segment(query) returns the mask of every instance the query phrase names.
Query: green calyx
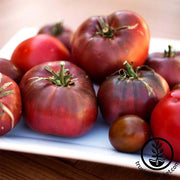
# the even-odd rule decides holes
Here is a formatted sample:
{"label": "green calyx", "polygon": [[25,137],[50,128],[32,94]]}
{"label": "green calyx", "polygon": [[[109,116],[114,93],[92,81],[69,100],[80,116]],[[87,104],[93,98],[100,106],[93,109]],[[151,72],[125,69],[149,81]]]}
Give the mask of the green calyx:
{"label": "green calyx", "polygon": [[[12,86],[12,82],[8,82],[4,84],[0,87],[0,98],[2,98],[9,95],[10,94],[14,93],[14,90],[9,90],[2,92],[4,90],[10,86],[11,84]],[[0,102],[0,107],[3,111],[1,114],[0,112],[0,116],[2,116],[4,113],[4,108],[4,104]],[[2,79],[2,74],[0,72],[0,84]]]}
{"label": "green calyx", "polygon": [[172,51],[172,46],[170,45],[168,45],[168,51],[164,50],[163,58],[167,57],[170,58],[174,58],[175,56],[175,51]]}
{"label": "green calyx", "polygon": [[63,23],[61,22],[57,23],[52,27],[50,34],[51,32],[51,35],[56,36],[62,34],[63,30]]}
{"label": "green calyx", "polygon": [[116,32],[117,32],[124,29],[133,29],[137,27],[139,25],[137,24],[136,24],[132,26],[128,25],[122,26],[118,28],[114,29],[109,26],[109,24],[104,21],[102,17],[100,17],[98,21],[99,23],[99,25],[96,25],[97,32],[95,33],[103,37],[108,38],[113,38],[115,33]]}
{"label": "green calyx", "polygon": [[139,78],[138,75],[139,70],[146,69],[154,73],[154,70],[148,66],[146,65],[138,66],[135,70],[133,67],[133,63],[132,61],[130,65],[127,61],[124,61],[123,65],[127,68],[125,69],[121,69],[113,73],[112,75],[119,74],[119,80],[122,80],[126,78],[131,79],[137,79]]}
{"label": "green calyx", "polygon": [[154,94],[154,92],[151,86],[147,83],[143,77],[139,77],[138,74],[139,70],[146,69],[152,72],[153,74],[154,72],[155,71],[146,65],[139,66],[135,69],[133,69],[133,62],[130,64],[126,61],[122,64],[125,65],[126,69],[121,69],[112,74],[113,75],[114,75],[118,74],[119,76],[118,80],[119,78],[120,82],[121,80],[125,80],[126,79],[128,83],[130,79],[131,80],[132,80],[136,79],[142,82],[145,86],[148,92],[148,95]]}
{"label": "green calyx", "polygon": [[52,76],[46,79],[48,80],[54,84],[58,86],[67,87],[75,84],[74,83],[73,81],[72,83],[72,79],[71,81],[73,75],[69,73],[69,70],[68,69],[64,69],[65,63],[66,62],[61,62],[61,67],[59,73],[55,73],[52,69],[47,66],[44,68],[53,75]]}

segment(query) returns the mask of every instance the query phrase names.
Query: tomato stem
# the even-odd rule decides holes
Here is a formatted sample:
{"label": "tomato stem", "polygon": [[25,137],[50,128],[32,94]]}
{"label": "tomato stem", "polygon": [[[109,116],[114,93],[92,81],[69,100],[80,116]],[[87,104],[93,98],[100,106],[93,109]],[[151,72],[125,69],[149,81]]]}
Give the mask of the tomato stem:
{"label": "tomato stem", "polygon": [[175,57],[175,53],[176,52],[172,51],[172,46],[170,45],[168,45],[168,51],[164,50],[163,58],[164,56],[164,58],[166,57],[170,58],[171,56],[172,58]]}
{"label": "tomato stem", "polygon": [[99,23],[99,27],[97,24],[96,27],[97,31],[96,34],[101,35],[103,37],[108,38],[112,38],[114,37],[114,33],[124,29],[133,29],[137,27],[138,25],[137,23],[134,25],[133,26],[127,25],[122,26],[115,29],[111,28],[108,23],[107,24],[101,16],[98,21]]}
{"label": "tomato stem", "polygon": [[52,28],[50,32],[51,35],[56,36],[62,34],[63,30],[63,23],[61,22],[59,22],[55,24]]}
{"label": "tomato stem", "polygon": [[50,67],[46,66],[45,69],[51,73],[53,75],[47,79],[52,82],[54,84],[58,86],[66,87],[70,85],[74,85],[74,82],[71,81],[71,79],[73,75],[69,73],[69,70],[64,68],[65,64],[65,62],[63,61],[59,64],[61,65],[60,70],[58,74],[53,71]]}
{"label": "tomato stem", "polygon": [[[8,82],[6,83],[0,87],[0,94],[1,92],[0,97],[1,98],[8,95],[15,92],[14,91],[14,90],[3,91],[5,92],[1,93],[4,89],[5,89],[9,87],[12,83],[13,82]],[[1,83],[2,76],[0,73],[1,77],[0,76],[0,81]]]}
{"label": "tomato stem", "polygon": [[127,72],[126,72],[128,77],[131,78],[137,79],[138,77],[137,73],[134,71],[133,67],[133,63],[132,61],[131,65],[126,61],[122,64],[126,66]]}

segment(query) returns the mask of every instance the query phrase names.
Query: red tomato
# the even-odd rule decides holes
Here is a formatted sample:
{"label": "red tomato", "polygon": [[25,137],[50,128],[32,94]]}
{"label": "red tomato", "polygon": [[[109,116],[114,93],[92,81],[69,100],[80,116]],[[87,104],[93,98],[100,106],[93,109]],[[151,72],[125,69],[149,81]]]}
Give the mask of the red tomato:
{"label": "red tomato", "polygon": [[123,63],[126,59],[129,63],[132,61],[134,62],[134,66],[136,67],[143,64],[147,58],[149,46],[149,42],[150,38],[149,29],[144,19],[137,14],[133,12],[129,11],[118,11],[108,16],[100,17],[92,17],[87,20],[78,28],[73,37],[72,42],[72,51],[73,61],[81,67],[85,69],[86,71],[91,77],[95,82],[101,82],[104,78],[120,68],[123,67]]}
{"label": "red tomato", "polygon": [[57,61],[55,62],[44,63],[36,66],[30,70],[24,75],[20,84],[23,99],[24,109],[24,117],[30,127],[35,130],[42,133],[51,134],[69,137],[74,137],[82,135],[92,128],[97,116],[97,102],[94,90],[91,82],[85,72],[75,65],[69,62]]}
{"label": "red tomato", "polygon": [[[180,136],[180,90],[178,89],[172,91],[159,101],[159,102],[155,107],[152,113],[150,122],[152,131],[153,137],[159,137],[164,139],[168,141],[171,145],[173,149],[174,153],[174,160],[176,161],[180,161],[180,148],[179,144]],[[164,154],[169,158],[171,158],[171,153],[169,148],[163,148],[164,150]]]}
{"label": "red tomato", "polygon": [[54,61],[61,60],[69,60],[70,56],[69,52],[61,42],[52,36],[45,34],[41,34],[43,35],[37,35],[24,41],[17,46],[12,55],[11,60],[14,64],[25,72],[34,66],[40,64],[44,62]]}
{"label": "red tomato", "polygon": [[18,83],[19,83],[23,75],[22,71],[17,67],[10,61],[6,59],[2,58],[0,58],[0,71],[1,73],[6,75],[10,77],[12,79]]}
{"label": "red tomato", "polygon": [[70,52],[71,50],[71,39],[73,34],[72,30],[65,26],[60,22],[61,23],[50,24],[43,27],[39,30],[38,34],[48,34],[53,36],[60,40],[66,47]]}
{"label": "red tomato", "polygon": [[22,110],[21,96],[20,91],[18,86],[12,79],[5,75],[0,73],[0,136],[5,134],[10,131],[10,130],[16,126],[20,119]]}
{"label": "red tomato", "polygon": [[112,76],[108,78],[101,84],[98,92],[98,96],[99,104],[102,115],[107,122],[111,124],[114,121],[119,117],[123,115],[132,114],[139,116],[144,119],[148,121],[151,113],[153,109],[157,102],[169,92],[169,87],[165,79],[161,76],[151,71],[143,71],[139,70],[138,73],[136,69],[135,72],[132,67],[125,61],[127,71],[123,70],[124,74],[119,74]]}
{"label": "red tomato", "polygon": [[165,78],[169,85],[171,89],[177,84],[180,83],[180,52],[173,52],[171,46],[167,46],[169,47],[169,50],[164,52],[165,53],[153,53],[148,56],[146,63],[149,67],[153,68],[156,72]]}

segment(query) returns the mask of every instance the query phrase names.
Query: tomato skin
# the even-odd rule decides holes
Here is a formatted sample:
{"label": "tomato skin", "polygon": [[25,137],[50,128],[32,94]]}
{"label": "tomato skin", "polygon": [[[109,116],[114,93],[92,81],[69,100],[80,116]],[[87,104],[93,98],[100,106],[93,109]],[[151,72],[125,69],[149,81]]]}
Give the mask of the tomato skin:
{"label": "tomato skin", "polygon": [[119,11],[103,17],[104,21],[108,23],[108,24],[112,29],[116,29],[123,26],[133,26],[138,25],[134,28],[130,29],[125,29],[118,31],[114,33],[114,37],[110,38],[103,37],[97,33],[97,26],[100,26],[98,21],[100,17],[92,17],[83,22],[74,34],[72,41],[72,50],[73,62],[83,68],[91,77],[94,81],[98,83],[103,81],[105,77],[109,75],[122,67],[123,67],[123,63],[126,59],[130,63],[132,60],[134,63],[134,67],[136,67],[143,64],[147,57],[148,53],[150,36],[149,29],[144,19],[137,14],[133,12],[129,11]]}
{"label": "tomato skin", "polygon": [[60,28],[62,28],[59,33],[53,33],[53,28],[56,27],[57,23],[53,24],[51,24],[43,26],[39,31],[38,34],[48,34],[53,36],[60,40],[66,47],[71,53],[71,40],[73,33],[71,29],[67,27],[62,24],[60,24]]}
{"label": "tomato skin", "polygon": [[61,60],[69,60],[70,56],[69,52],[68,51],[64,45],[54,37],[46,34],[40,34],[42,35],[37,35],[21,42],[15,49],[13,53],[11,58],[11,62],[21,69],[24,73],[28,70],[34,66],[45,62]]}
{"label": "tomato skin", "polygon": [[163,53],[153,53],[149,55],[146,61],[146,63],[149,67],[153,68],[156,72],[165,78],[169,85],[171,89],[177,84],[180,83],[180,52],[176,52],[175,55],[175,57],[163,57]]}
{"label": "tomato skin", "polygon": [[13,89],[13,93],[7,95],[3,97],[0,97],[0,103],[7,107],[12,115],[12,117],[5,111],[3,112],[3,110],[1,106],[0,109],[0,113],[2,113],[4,114],[0,115],[0,136],[1,136],[7,133],[13,128],[17,125],[20,119],[22,111],[22,106],[20,90],[17,84],[9,77],[5,75],[0,73],[1,76],[2,74],[2,77],[0,81],[0,87],[1,87],[6,83],[12,83],[8,87],[1,91],[0,94],[1,94],[6,91],[12,91]]}
{"label": "tomato skin", "polygon": [[151,134],[149,125],[142,119],[139,117],[135,115],[125,115],[120,117],[115,121],[113,122],[109,130],[109,139],[113,147],[117,150],[122,152],[126,152],[130,153],[135,152],[141,149],[145,142],[150,138],[150,134]]}
{"label": "tomato skin", "polygon": [[[178,89],[170,92],[163,98],[159,101],[159,102],[155,107],[151,115],[151,119],[150,121],[152,132],[153,137],[159,137],[164,139],[168,141],[171,145],[173,149],[174,153],[174,160],[180,162],[180,148],[179,143],[180,135],[179,131],[180,127],[180,90]],[[164,150],[164,154],[169,158],[171,158],[171,153],[168,148],[163,148]]]}
{"label": "tomato skin", "polygon": [[2,58],[0,58],[0,71],[1,73],[6,75],[10,77],[12,79],[17,83],[19,83],[23,75],[22,71],[17,67],[10,61],[6,59]]}
{"label": "tomato skin", "polygon": [[35,77],[45,77],[47,78],[52,75],[44,69],[46,65],[56,72],[58,72],[60,68],[61,61],[56,61],[54,62],[44,63],[40,65],[36,66],[30,70],[24,75],[20,84],[23,100],[24,108],[24,112],[23,114],[24,118],[30,127],[36,131],[47,134],[51,134],[68,137],[75,137],[80,136],[84,134],[91,129],[96,119],[97,115],[97,101],[94,90],[92,84],[90,80],[87,76],[85,72],[75,65],[69,62],[65,61],[65,68],[68,69],[74,75],[72,80],[75,84],[71,86],[65,87],[57,86],[53,84],[47,80],[41,80],[37,82],[34,82],[34,79],[29,79]]}
{"label": "tomato skin", "polygon": [[[150,115],[153,109],[157,102],[169,92],[169,87],[165,79],[156,73],[153,73],[149,71],[143,71],[139,73],[139,79],[129,79],[127,78],[123,80],[119,80],[119,75],[111,76],[104,81],[100,86],[98,93],[98,97],[100,109],[103,117],[110,125],[119,117],[123,115],[129,114],[133,114],[139,116],[149,122]],[[148,90],[143,82],[141,81],[142,79],[153,89],[153,93],[148,94]]]}

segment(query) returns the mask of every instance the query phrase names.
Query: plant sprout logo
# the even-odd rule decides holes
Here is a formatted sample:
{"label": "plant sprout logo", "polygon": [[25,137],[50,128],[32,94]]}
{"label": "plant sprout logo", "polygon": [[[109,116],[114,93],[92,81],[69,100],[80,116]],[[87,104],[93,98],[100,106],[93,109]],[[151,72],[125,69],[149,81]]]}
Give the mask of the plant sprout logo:
{"label": "plant sprout logo", "polygon": [[[170,143],[166,140],[162,138],[153,138],[149,140],[144,144],[144,145],[141,151],[141,158],[144,164],[149,168],[153,170],[160,170],[164,169],[169,166],[173,159],[173,149]],[[165,157],[163,153],[164,152],[164,148],[169,149],[167,150],[171,153],[171,157],[170,160],[165,159]],[[148,149],[150,149],[149,153],[150,153],[151,158],[145,158],[144,152],[146,151],[146,153]]]}

